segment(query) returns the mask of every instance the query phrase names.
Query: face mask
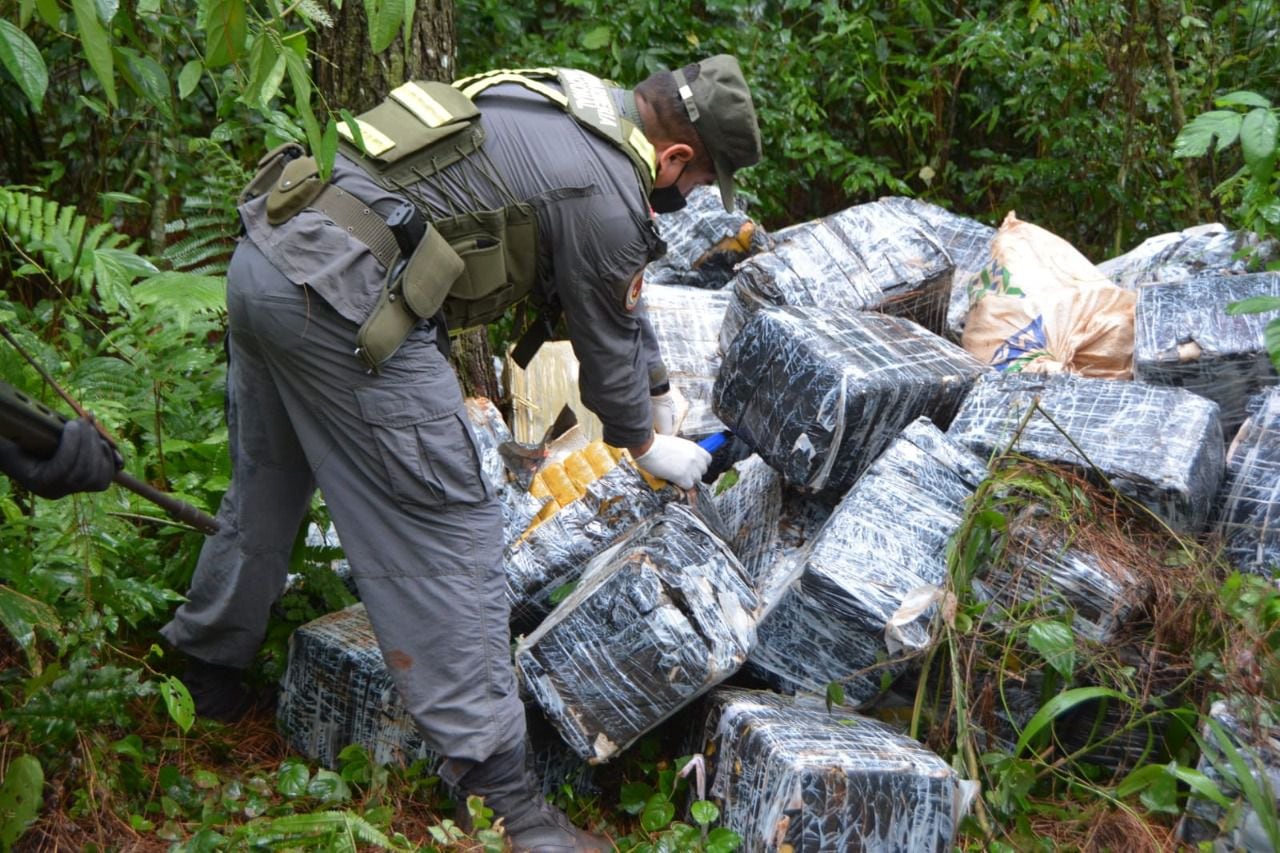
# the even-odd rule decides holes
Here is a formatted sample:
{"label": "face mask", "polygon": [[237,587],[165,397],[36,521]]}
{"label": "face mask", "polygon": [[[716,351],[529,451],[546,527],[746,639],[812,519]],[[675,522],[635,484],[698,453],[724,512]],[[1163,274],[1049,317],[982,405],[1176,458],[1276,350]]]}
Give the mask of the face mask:
{"label": "face mask", "polygon": [[684,208],[687,201],[678,188],[678,183],[688,165],[686,161],[675,181],[666,186],[652,189],[649,195],[649,203],[655,212],[661,214],[672,213]]}

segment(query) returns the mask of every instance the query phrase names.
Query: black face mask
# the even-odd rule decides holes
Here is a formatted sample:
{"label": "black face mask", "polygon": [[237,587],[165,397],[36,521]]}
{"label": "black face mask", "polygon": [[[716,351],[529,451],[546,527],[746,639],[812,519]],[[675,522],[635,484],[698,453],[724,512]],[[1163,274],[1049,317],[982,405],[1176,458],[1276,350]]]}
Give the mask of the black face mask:
{"label": "black face mask", "polygon": [[648,197],[650,205],[655,212],[661,214],[672,213],[684,208],[687,202],[685,197],[678,188],[678,183],[688,165],[687,161],[682,168],[675,181],[664,187],[652,189]]}

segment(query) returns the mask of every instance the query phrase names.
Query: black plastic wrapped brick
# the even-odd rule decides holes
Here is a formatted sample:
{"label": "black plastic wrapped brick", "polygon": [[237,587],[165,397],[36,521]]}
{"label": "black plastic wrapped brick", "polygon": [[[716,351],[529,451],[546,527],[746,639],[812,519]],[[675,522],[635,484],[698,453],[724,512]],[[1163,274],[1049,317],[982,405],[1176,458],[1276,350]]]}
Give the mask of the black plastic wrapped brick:
{"label": "black plastic wrapped brick", "polygon": [[[402,766],[421,758],[432,768],[438,765],[439,756],[425,744],[419,730],[405,709],[387,669],[363,604],[358,604],[321,617],[296,629],[291,637],[288,665],[281,684],[276,724],[293,750],[331,769],[339,769],[339,754],[349,744],[361,745],[376,763]],[[589,792],[593,786],[592,773],[581,759],[569,750],[533,708],[530,717],[531,762],[544,793],[551,793],[567,782],[578,792]]]}
{"label": "black plastic wrapped brick", "polygon": [[1227,556],[1238,569],[1268,577],[1280,567],[1280,389],[1272,389],[1258,398],[1258,410],[1247,419],[1237,433],[1227,455],[1227,470],[1218,518],[1219,529],[1225,541]]}
{"label": "black plastic wrapped brick", "polygon": [[729,547],[704,525],[689,507],[670,503],[660,514],[638,526],[588,566],[578,587],[515,651],[521,681],[575,752],[593,763],[605,762],[629,746],[634,740],[733,673],[745,659],[754,638],[759,601]]}
{"label": "black plastic wrapped brick", "polygon": [[[984,457],[1007,447],[1018,434],[1015,451],[1035,458],[1085,468],[1092,463],[1119,492],[1139,501],[1180,532],[1197,533],[1205,528],[1223,474],[1224,450],[1217,404],[1182,389],[1064,375],[1050,376],[1008,373],[987,375],[975,383],[947,434]],[[1037,399],[1041,410],[1031,415],[1019,435],[1019,427]]]}
{"label": "black plastic wrapped brick", "polygon": [[[884,638],[887,625],[908,594],[926,585],[941,586],[946,576],[946,547],[963,516],[964,503],[987,474],[982,461],[954,443],[923,418],[907,427],[843,498],[809,546],[801,574],[759,626],[757,644],[750,654],[751,670],[779,690],[823,693],[830,682],[841,681],[847,701],[856,706],[877,696],[883,672],[900,673],[901,664],[877,665],[893,658]],[[914,651],[926,648],[930,640],[925,613],[900,629],[902,647]]]}
{"label": "black plastic wrapped brick", "polygon": [[833,853],[837,851],[950,851],[974,786],[961,781],[941,757],[877,720],[826,709],[821,700],[783,697],[765,692],[720,687],[707,696],[703,746],[711,773],[710,797],[720,808],[721,824],[742,836],[744,853],[787,850],[797,853]]}
{"label": "black plastic wrapped brick", "polygon": [[1280,244],[1273,240],[1260,241],[1256,235],[1247,231],[1229,231],[1221,223],[1209,223],[1150,237],[1129,252],[1098,264],[1098,271],[1118,286],[1129,289],[1155,284],[1181,281],[1206,273],[1239,275],[1264,266],[1266,262],[1280,256]]}
{"label": "black plastic wrapped brick", "polygon": [[720,367],[719,334],[730,296],[720,291],[647,284],[643,291],[643,303],[659,345],[671,385],[679,390],[690,405],[679,434],[696,440],[723,430],[723,425],[714,414],[711,403],[712,389]]}
{"label": "black plastic wrapped brick", "polygon": [[911,421],[925,415],[941,426],[947,425],[974,380],[989,370],[961,348],[907,320],[871,312],[832,316],[821,310],[785,306],[757,311],[726,355],[714,389],[714,407],[720,418],[793,486],[838,499],[876,455]]}
{"label": "black plastic wrapped brick", "polygon": [[903,216],[895,206],[872,201],[790,229],[771,251],[754,255],[738,265],[732,287],[733,295],[721,334],[721,349],[726,352],[753,312],[766,305],[793,305],[814,307],[843,315],[866,308],[908,318],[939,334],[945,326],[954,266],[952,258],[931,230],[914,216]]}
{"label": "black plastic wrapped brick", "polygon": [[1225,810],[1211,801],[1193,794],[1188,798],[1187,811],[1182,826],[1182,840],[1217,851],[1246,851],[1250,853],[1274,853],[1275,849],[1252,803],[1244,795],[1223,742],[1223,735],[1253,779],[1253,786],[1271,799],[1268,810],[1273,815],[1280,811],[1280,725],[1276,725],[1274,717],[1265,722],[1255,720],[1256,713],[1241,713],[1254,703],[1247,699],[1234,702],[1220,700],[1213,703],[1208,716],[1221,728],[1221,736],[1207,725],[1201,730],[1207,747],[1196,767],[1230,800],[1242,800],[1242,807],[1233,810],[1230,821]]}
{"label": "black plastic wrapped brick", "polygon": [[667,247],[663,257],[647,265],[644,271],[644,285],[674,285],[710,289],[723,288],[733,276],[733,265],[749,255],[767,249],[769,240],[765,231],[741,210],[725,211],[718,189],[714,187],[696,187],[687,197],[687,204],[682,210],[656,216],[658,233]]}
{"label": "black plastic wrapped brick", "polygon": [[1264,328],[1280,315],[1280,310],[1254,314],[1227,315],[1227,306],[1233,302],[1256,296],[1280,296],[1280,272],[1243,275],[1206,275],[1180,282],[1140,288],[1135,311],[1134,378],[1152,384],[1183,387],[1220,404],[1223,435],[1229,440],[1244,419],[1246,399],[1261,390],[1280,383],[1280,379],[1268,356],[1264,341]]}

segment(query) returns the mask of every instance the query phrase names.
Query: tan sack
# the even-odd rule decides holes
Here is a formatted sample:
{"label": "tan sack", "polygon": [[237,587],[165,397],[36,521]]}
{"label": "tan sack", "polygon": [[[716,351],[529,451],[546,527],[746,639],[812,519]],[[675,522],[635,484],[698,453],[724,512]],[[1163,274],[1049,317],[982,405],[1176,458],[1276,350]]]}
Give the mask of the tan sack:
{"label": "tan sack", "polygon": [[962,346],[977,358],[1003,371],[1051,373],[1065,372],[1094,378],[1131,379],[1133,365],[1135,293],[1117,287],[1065,240],[1033,224],[1018,220],[1011,210],[1000,227],[992,245],[992,263],[975,277],[969,285],[970,307],[964,326]]}

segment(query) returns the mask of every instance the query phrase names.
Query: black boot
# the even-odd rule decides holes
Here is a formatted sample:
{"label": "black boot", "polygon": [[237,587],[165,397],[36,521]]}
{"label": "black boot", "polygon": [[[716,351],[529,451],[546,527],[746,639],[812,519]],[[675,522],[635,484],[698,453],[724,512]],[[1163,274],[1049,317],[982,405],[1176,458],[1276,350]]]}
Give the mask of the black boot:
{"label": "black boot", "polygon": [[188,655],[188,666],[181,679],[192,696],[197,716],[228,723],[239,721],[247,715],[255,706],[253,695],[243,682],[244,670],[210,663]]}
{"label": "black boot", "polygon": [[547,803],[526,768],[526,748],[523,743],[513,749],[495,755],[471,768],[458,783],[465,793],[483,797],[486,806],[494,811],[495,820],[502,817],[506,833],[515,853],[609,853],[615,848],[607,838],[589,833],[574,826],[563,812]]}

